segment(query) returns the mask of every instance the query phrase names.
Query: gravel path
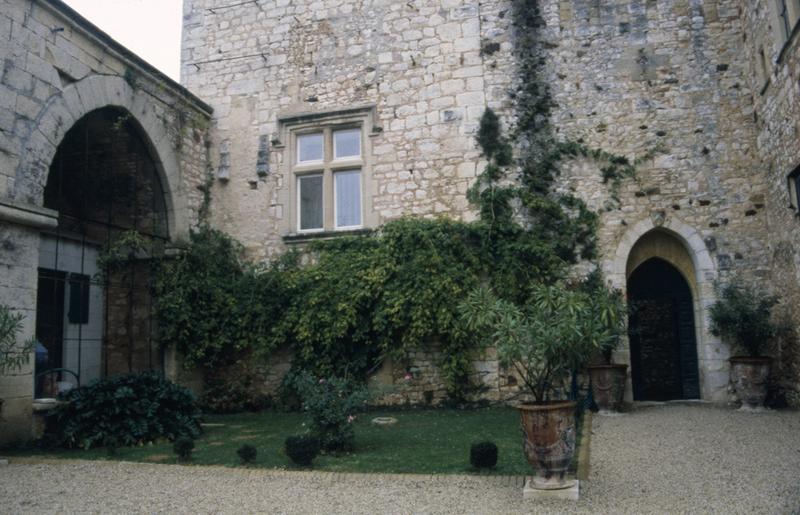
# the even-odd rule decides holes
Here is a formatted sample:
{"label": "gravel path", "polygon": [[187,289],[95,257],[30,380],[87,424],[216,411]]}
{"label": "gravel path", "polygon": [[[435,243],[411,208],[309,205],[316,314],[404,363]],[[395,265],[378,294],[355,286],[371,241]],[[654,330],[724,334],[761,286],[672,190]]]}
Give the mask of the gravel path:
{"label": "gravel path", "polygon": [[104,462],[65,461],[14,463],[0,469],[0,512],[9,513],[481,513],[800,513],[800,412],[744,413],[706,406],[669,406],[645,408],[619,417],[594,417],[590,479],[582,485],[581,501],[522,501],[520,478],[497,477],[364,475],[292,472]]}

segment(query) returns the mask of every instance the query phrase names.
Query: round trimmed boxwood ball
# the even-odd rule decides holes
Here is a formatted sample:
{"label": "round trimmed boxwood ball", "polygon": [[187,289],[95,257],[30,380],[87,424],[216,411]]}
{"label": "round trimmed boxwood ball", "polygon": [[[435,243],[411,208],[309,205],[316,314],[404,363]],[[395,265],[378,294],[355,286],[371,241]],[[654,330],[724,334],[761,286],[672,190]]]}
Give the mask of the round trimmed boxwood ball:
{"label": "round trimmed boxwood ball", "polygon": [[479,469],[495,467],[498,459],[498,448],[493,442],[487,441],[482,441],[484,442],[473,443],[470,450],[470,462],[472,466]]}
{"label": "round trimmed boxwood ball", "polygon": [[312,435],[297,435],[288,437],[285,442],[285,450],[288,457],[296,464],[302,466],[309,466],[320,451],[320,442],[318,438]]}
{"label": "round trimmed boxwood ball", "polygon": [[186,461],[191,458],[191,454],[195,446],[195,443],[193,439],[188,437],[178,437],[174,442],[173,446],[173,450],[178,457],[181,461]]}
{"label": "round trimmed boxwood ball", "polygon": [[242,462],[240,463],[246,464],[255,462],[257,455],[257,449],[253,446],[248,444],[244,444],[237,450],[237,454]]}

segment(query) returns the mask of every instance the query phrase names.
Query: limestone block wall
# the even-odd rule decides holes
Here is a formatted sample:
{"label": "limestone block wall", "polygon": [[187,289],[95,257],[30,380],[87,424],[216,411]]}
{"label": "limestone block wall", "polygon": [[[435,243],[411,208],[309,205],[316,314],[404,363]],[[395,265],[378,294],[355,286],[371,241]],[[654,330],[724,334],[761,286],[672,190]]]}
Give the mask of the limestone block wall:
{"label": "limestone block wall", "polygon": [[[770,287],[781,297],[780,314],[792,329],[773,351],[779,362],[778,376],[791,402],[800,406],[800,347],[797,342],[800,319],[800,227],[797,204],[790,199],[787,176],[800,165],[800,99],[798,85],[800,78],[800,48],[796,28],[786,43],[777,32],[774,16],[769,5],[742,1],[741,5],[743,25],[744,54],[750,65],[745,73],[755,108],[754,115],[757,133],[757,167],[766,177],[767,214],[769,226],[768,252]],[[759,51],[765,52],[764,68],[759,61]]]}
{"label": "limestone block wall", "polygon": [[[486,105],[498,110],[507,126],[514,126],[513,101],[517,61],[510,1],[480,2],[464,0],[398,2],[327,0],[315,2],[265,1],[234,6],[213,0],[185,0],[181,82],[216,108],[213,165],[224,178],[213,185],[213,221],[245,243],[252,256],[263,259],[285,249],[288,177],[286,149],[264,144],[279,139],[281,117],[293,114],[320,112],[364,105],[374,106],[377,128],[370,137],[373,181],[367,206],[379,224],[406,213],[426,216],[445,215],[469,220],[475,215],[463,195],[482,165],[473,137],[478,120]],[[554,103],[553,124],[558,136],[631,158],[651,156],[639,164],[637,178],[623,180],[617,192],[603,183],[598,164],[585,159],[565,164],[560,187],[573,191],[601,214],[600,243],[603,265],[615,286],[625,288],[628,254],[639,238],[656,227],[668,231],[683,243],[692,257],[697,291],[695,312],[704,399],[726,400],[728,348],[708,333],[707,307],[714,301],[713,280],[741,271],[760,280],[771,277],[772,251],[767,238],[768,180],[756,146],[758,130],[753,111],[753,87],[748,78],[751,66],[743,44],[742,0],[608,0],[540,0],[545,26],[542,30],[543,81],[550,85]],[[265,152],[269,155],[267,173],[263,174]],[[622,348],[618,359],[629,359]]]}
{"label": "limestone block wall", "polygon": [[[14,307],[15,311],[24,315],[23,330],[19,337],[19,343],[33,337],[35,325],[37,272],[39,241],[37,229],[0,221],[0,281],[0,302]],[[0,442],[25,439],[30,436],[32,428],[33,366],[34,362],[32,357],[30,363],[19,370],[9,371],[0,378]]]}
{"label": "limestone block wall", "polygon": [[[564,138],[583,140],[588,146],[627,156],[630,160],[651,156],[638,165],[636,178],[622,180],[615,201],[610,184],[603,184],[596,162],[581,160],[566,164],[561,187],[570,189],[602,214],[599,234],[602,262],[611,282],[624,289],[628,256],[637,239],[655,228],[663,228],[679,238],[693,257],[697,288],[695,312],[702,391],[705,399],[721,401],[726,400],[728,348],[707,332],[707,307],[713,300],[713,280],[739,270],[761,278],[768,277],[770,258],[766,237],[766,183],[756,155],[751,89],[744,76],[749,65],[743,57],[739,2],[722,0],[708,2],[660,1],[542,1],[546,23],[545,42],[548,80],[555,100],[554,125]],[[627,361],[627,349],[622,349],[617,359]]]}
{"label": "limestone block wall", "polygon": [[270,145],[268,174],[259,177],[259,155],[280,129],[280,118],[291,114],[344,109],[364,105],[375,106],[375,128],[370,137],[372,166],[365,219],[375,219],[376,225],[404,214],[473,218],[464,194],[481,166],[473,135],[484,106],[508,103],[506,88],[495,84],[508,83],[509,71],[491,67],[495,59],[481,50],[487,34],[496,30],[495,22],[508,7],[500,3],[463,0],[399,2],[384,0],[325,0],[321,2],[266,1],[226,8],[216,0],[185,0],[181,82],[215,108],[215,145],[212,155],[216,168],[223,167],[230,178],[216,183],[213,192],[213,220],[244,243],[254,257],[263,258],[286,249],[282,239],[289,231],[284,225],[293,201],[287,197],[286,149]]}
{"label": "limestone block wall", "polygon": [[[93,110],[108,106],[125,108],[140,128],[151,148],[166,195],[171,238],[183,238],[197,221],[204,199],[202,188],[206,181],[206,144],[211,108],[107,36],[58,0],[0,0],[0,196],[0,222],[2,226],[0,301],[26,313],[26,337],[32,336],[35,320],[39,236],[41,231],[53,231],[57,223],[57,214],[41,208],[49,168],[59,143],[76,121]],[[33,395],[32,369],[27,369],[17,376],[0,376],[0,397],[12,399],[4,406],[0,428],[0,442],[24,436],[31,426],[30,401]]]}

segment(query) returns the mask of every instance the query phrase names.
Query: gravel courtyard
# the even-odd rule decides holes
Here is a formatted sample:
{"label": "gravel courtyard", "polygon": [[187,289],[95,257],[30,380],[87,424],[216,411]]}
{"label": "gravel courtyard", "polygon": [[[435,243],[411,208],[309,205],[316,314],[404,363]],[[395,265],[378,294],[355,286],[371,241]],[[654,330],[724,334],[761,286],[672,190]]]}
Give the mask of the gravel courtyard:
{"label": "gravel courtyard", "polygon": [[644,408],[619,417],[594,417],[590,479],[582,485],[581,501],[523,501],[520,477],[358,475],[101,462],[12,460],[11,466],[0,468],[0,511],[7,513],[429,513],[800,513],[800,412],[745,413],[701,405],[672,405]]}

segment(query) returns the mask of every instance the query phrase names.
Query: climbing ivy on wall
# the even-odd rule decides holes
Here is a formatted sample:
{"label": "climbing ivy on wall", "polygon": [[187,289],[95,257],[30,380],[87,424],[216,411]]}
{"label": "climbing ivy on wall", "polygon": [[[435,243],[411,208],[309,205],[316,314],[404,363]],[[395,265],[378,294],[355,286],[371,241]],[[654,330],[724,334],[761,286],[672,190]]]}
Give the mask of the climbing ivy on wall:
{"label": "climbing ivy on wall", "polygon": [[504,135],[499,117],[489,108],[483,115],[476,139],[488,164],[468,194],[481,216],[471,224],[447,219],[404,218],[388,222],[373,234],[317,242],[308,247],[306,258],[293,251],[260,268],[244,261],[241,246],[222,233],[202,225],[192,236],[190,246],[182,256],[163,263],[156,288],[156,308],[163,342],[176,344],[189,365],[222,366],[251,353],[267,358],[274,349],[288,345],[295,352],[295,366],[322,375],[349,375],[363,378],[388,355],[402,362],[407,352],[436,343],[441,351],[440,367],[453,397],[462,398],[468,393],[473,337],[465,331],[457,301],[479,284],[490,285],[498,296],[514,302],[525,302],[533,284],[561,280],[576,261],[595,258],[598,216],[575,196],[553,191],[561,160],[583,156],[599,161],[603,180],[615,184],[633,174],[634,166],[626,158],[587,148],[582,142],[559,142],[554,138],[550,120],[551,98],[545,77],[538,33],[543,25],[536,0],[514,0],[513,7],[518,68],[515,123],[508,135]]}

